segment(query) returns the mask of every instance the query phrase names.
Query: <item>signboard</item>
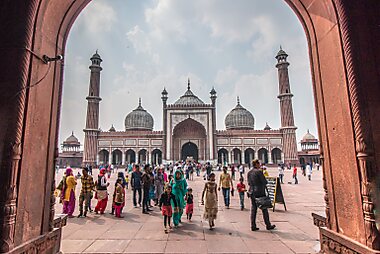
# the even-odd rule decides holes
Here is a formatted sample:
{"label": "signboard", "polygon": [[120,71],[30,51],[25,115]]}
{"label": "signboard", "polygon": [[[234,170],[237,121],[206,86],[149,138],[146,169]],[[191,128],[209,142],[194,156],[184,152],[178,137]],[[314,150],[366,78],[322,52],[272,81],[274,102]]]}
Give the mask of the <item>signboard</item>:
{"label": "signboard", "polygon": [[274,212],[275,210],[275,205],[276,203],[283,204],[286,212],[286,207],[283,194],[282,191],[280,182],[278,177],[266,177],[266,178],[268,182],[267,187],[269,196],[272,201],[273,209]]}

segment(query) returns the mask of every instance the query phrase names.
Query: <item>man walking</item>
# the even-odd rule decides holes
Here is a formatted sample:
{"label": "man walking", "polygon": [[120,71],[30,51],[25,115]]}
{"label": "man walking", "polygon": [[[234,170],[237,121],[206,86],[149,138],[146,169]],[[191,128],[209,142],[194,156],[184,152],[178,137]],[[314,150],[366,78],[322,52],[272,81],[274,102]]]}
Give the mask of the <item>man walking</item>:
{"label": "man walking", "polygon": [[149,209],[149,200],[150,202],[149,195],[150,189],[152,182],[152,178],[151,174],[150,167],[149,165],[145,165],[144,168],[144,172],[141,178],[143,189],[143,194],[142,209],[142,213],[145,214],[149,214],[148,212],[153,210]]}
{"label": "man walking", "polygon": [[218,190],[220,191],[221,187],[224,199],[225,206],[228,210],[229,209],[230,203],[230,193],[231,187],[233,191],[233,185],[231,177],[228,173],[227,171],[227,167],[225,166],[223,166],[223,172],[224,173],[220,174],[219,186]]}
{"label": "man walking", "polygon": [[141,180],[142,174],[140,171],[139,165],[135,165],[135,170],[131,175],[131,185],[133,193],[133,202],[135,209],[137,206],[137,200],[136,195],[138,192],[138,203],[141,208],[142,191],[141,193]]}
{"label": "man walking", "polygon": [[[87,216],[88,209],[89,209],[93,191],[94,189],[94,184],[93,177],[89,175],[89,170],[86,166],[82,170],[81,184],[82,182],[81,190],[79,198],[79,208],[80,214],[79,212],[78,218]],[[83,207],[83,202],[84,204],[84,210]]]}
{"label": "man walking", "polygon": [[[260,230],[256,225],[257,206],[255,198],[263,197],[266,196],[266,189],[267,181],[263,173],[260,169],[260,162],[256,159],[252,161],[253,168],[248,172],[247,176],[249,188],[249,195],[251,199],[251,230],[254,231]],[[270,224],[268,209],[262,209],[263,216],[266,227],[267,230],[271,230],[275,228],[275,225]]]}

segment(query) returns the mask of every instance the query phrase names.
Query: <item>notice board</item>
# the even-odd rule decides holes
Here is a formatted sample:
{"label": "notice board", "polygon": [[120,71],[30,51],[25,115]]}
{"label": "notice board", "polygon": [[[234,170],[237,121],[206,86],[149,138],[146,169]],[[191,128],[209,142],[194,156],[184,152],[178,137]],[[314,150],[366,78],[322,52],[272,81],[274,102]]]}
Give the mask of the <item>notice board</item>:
{"label": "notice board", "polygon": [[283,204],[286,212],[286,210],[287,210],[280,182],[278,177],[266,177],[268,184],[267,183],[267,188],[269,196],[272,201],[273,209],[274,212],[275,210],[275,205],[276,203]]}

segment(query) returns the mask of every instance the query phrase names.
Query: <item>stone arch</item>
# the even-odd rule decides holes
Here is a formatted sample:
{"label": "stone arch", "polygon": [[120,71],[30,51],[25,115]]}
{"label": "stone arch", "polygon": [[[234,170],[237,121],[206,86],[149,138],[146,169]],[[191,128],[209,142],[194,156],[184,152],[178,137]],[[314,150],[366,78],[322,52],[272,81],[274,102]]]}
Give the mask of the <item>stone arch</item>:
{"label": "stone arch", "polygon": [[260,163],[264,163],[267,164],[268,162],[268,150],[265,148],[260,148],[258,151],[258,159],[262,162]]}
{"label": "stone arch", "polygon": [[107,165],[109,162],[109,151],[105,149],[103,149],[98,152],[99,159],[98,162],[99,165]]}
{"label": "stone arch", "polygon": [[228,154],[229,154],[227,150],[228,149],[222,148],[218,150],[218,163],[223,165],[227,165],[229,163]]}
{"label": "stone arch", "polygon": [[251,148],[247,148],[244,152],[244,160],[245,164],[249,165],[250,167],[251,165],[251,163],[254,158],[255,160],[255,151]]}
{"label": "stone arch", "polygon": [[112,152],[112,162],[110,162],[114,165],[121,165],[122,163],[122,151],[119,149],[114,149]]}
{"label": "stone arch", "polygon": [[278,148],[273,148],[271,152],[271,156],[273,164],[276,164],[283,163],[282,156],[282,151]]}
{"label": "stone arch", "polygon": [[191,142],[197,146],[198,151],[197,155],[199,160],[204,160],[209,157],[208,149],[207,134],[206,130],[202,124],[191,118],[189,118],[176,125],[173,131],[172,146],[172,152],[174,160],[183,160],[182,152],[183,144]]}
{"label": "stone arch", "polygon": [[128,149],[126,152],[126,164],[131,164],[136,162],[136,152],[132,149]]}
{"label": "stone arch", "polygon": [[[380,150],[380,141],[376,125],[380,120],[378,110],[380,103],[377,97],[380,92],[377,61],[380,57],[380,51],[376,44],[376,40],[380,35],[378,28],[372,25],[378,23],[379,8],[377,1],[354,1],[332,0],[285,0],[293,10],[304,27],[309,46],[310,57],[318,125],[321,141],[321,153],[324,159],[323,165],[327,221],[327,229],[335,237],[324,242],[324,247],[329,248],[326,244],[332,241],[334,245],[340,246],[339,237],[343,235],[372,249],[380,249],[380,237],[374,221],[374,209],[372,197],[380,195],[367,187],[379,181],[377,171],[380,166],[380,157],[376,151]],[[54,167],[57,145],[58,128],[63,67],[59,61],[51,63],[51,70],[37,86],[31,86],[46,73],[46,65],[41,59],[41,55],[46,54],[52,56],[65,53],[65,44],[73,22],[90,0],[65,1],[31,0],[26,5],[24,0],[15,0],[10,4],[4,0],[0,5],[3,14],[0,18],[0,32],[7,35],[0,44],[5,68],[0,68],[1,81],[1,96],[0,118],[4,120],[0,128],[0,155],[3,174],[0,183],[5,189],[14,190],[11,196],[8,192],[0,192],[0,200],[4,200],[8,213],[4,216],[1,231],[10,233],[2,236],[0,252],[7,252],[24,243],[51,232],[55,205],[51,205],[51,189],[44,186],[54,186],[54,174],[48,170]],[[28,169],[32,167],[42,169],[39,174],[28,174]],[[32,193],[24,191],[36,186],[41,186],[40,190]],[[350,186],[350,188],[331,188],[337,182],[341,182],[340,186]],[[36,206],[41,207],[38,211],[33,209],[33,216],[24,216]],[[34,146],[41,147],[39,153],[34,152]],[[334,149],[337,144],[346,149]],[[343,176],[338,172],[348,172]],[[340,104],[335,103],[338,97]]]}
{"label": "stone arch", "polygon": [[144,164],[148,163],[148,152],[147,150],[143,148],[144,149],[140,149],[138,153],[138,157],[137,162],[140,164]]}
{"label": "stone arch", "polygon": [[159,149],[157,148],[152,151],[151,164],[154,165],[161,165],[162,163],[162,151]]}
{"label": "stone arch", "polygon": [[232,160],[231,164],[232,163],[236,165],[238,165],[242,164],[242,156],[241,149],[237,148],[233,148],[231,152]]}

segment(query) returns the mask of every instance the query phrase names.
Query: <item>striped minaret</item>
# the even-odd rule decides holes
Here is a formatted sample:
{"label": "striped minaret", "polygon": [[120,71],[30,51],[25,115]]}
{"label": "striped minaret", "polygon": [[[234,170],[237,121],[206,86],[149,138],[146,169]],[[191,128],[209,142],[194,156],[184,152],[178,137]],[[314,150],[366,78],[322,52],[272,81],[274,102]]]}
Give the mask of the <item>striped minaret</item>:
{"label": "striped minaret", "polygon": [[294,118],[292,104],[292,100],[293,94],[291,93],[289,79],[288,68],[289,64],[287,61],[288,56],[284,50],[280,47],[280,51],[278,53],[276,57],[277,61],[276,68],[278,69],[279,85],[279,93],[278,97],[280,101],[281,127],[281,131],[283,135],[283,150],[284,156],[283,161],[287,164],[298,164],[298,158],[296,138],[296,134],[295,132],[297,128],[294,123]]}
{"label": "striped minaret", "polygon": [[88,102],[87,110],[86,123],[85,129],[83,130],[85,133],[84,146],[83,165],[90,165],[93,167],[95,167],[97,163],[97,147],[99,128],[99,103],[102,99],[99,97],[100,91],[100,73],[102,70],[101,64],[102,60],[100,56],[97,51],[90,59],[92,63],[89,67],[91,71],[90,78],[89,93],[86,98]]}

